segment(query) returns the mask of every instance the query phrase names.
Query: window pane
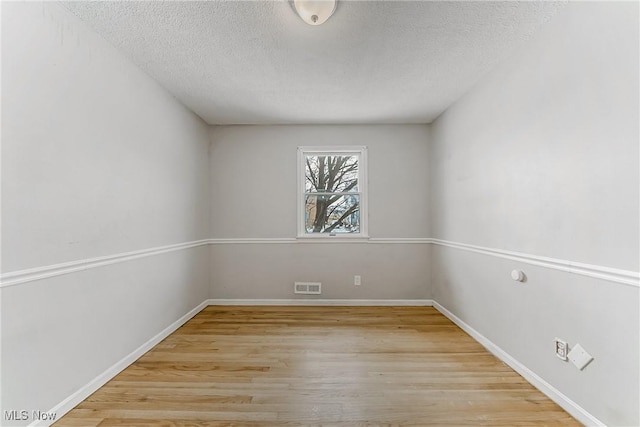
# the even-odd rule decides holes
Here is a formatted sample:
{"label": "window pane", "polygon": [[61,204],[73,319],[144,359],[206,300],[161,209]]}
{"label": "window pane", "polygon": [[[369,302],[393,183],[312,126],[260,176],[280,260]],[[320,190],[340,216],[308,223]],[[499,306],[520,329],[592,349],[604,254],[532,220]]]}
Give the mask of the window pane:
{"label": "window pane", "polygon": [[358,192],[358,155],[330,156],[305,155],[305,192]]}
{"label": "window pane", "polygon": [[305,229],[306,233],[360,233],[360,195],[305,195]]}

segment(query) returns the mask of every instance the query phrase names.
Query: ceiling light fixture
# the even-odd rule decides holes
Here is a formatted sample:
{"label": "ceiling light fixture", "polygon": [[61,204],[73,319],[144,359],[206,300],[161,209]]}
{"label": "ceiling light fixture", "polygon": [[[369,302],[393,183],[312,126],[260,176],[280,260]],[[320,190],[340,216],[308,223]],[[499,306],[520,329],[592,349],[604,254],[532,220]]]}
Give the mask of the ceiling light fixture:
{"label": "ceiling light fixture", "polygon": [[319,25],[327,21],[329,17],[331,17],[335,10],[337,0],[294,0],[294,6],[299,16],[309,25]]}

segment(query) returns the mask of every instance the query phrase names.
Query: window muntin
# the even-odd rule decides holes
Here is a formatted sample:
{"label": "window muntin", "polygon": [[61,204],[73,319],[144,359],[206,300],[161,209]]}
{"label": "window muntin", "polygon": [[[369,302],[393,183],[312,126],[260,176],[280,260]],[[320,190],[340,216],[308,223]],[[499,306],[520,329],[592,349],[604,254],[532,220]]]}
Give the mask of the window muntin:
{"label": "window muntin", "polygon": [[339,235],[345,237],[366,237],[366,195],[364,189],[366,185],[366,147],[335,148],[327,147],[322,148],[300,147],[298,155],[299,165],[299,204],[298,237],[331,237]]}

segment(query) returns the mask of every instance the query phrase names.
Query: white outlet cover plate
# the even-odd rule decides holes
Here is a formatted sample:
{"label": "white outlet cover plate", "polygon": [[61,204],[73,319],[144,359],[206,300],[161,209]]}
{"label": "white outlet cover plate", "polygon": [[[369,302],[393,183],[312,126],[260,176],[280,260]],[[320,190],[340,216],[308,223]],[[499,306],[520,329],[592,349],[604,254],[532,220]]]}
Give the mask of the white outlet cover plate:
{"label": "white outlet cover plate", "polygon": [[555,338],[554,343],[555,341],[555,346],[556,356],[562,360],[567,362],[567,349],[568,347],[567,342],[559,338]]}
{"label": "white outlet cover plate", "polygon": [[571,350],[568,354],[569,359],[579,370],[583,370],[594,358],[589,354],[584,349],[580,344],[576,344]]}

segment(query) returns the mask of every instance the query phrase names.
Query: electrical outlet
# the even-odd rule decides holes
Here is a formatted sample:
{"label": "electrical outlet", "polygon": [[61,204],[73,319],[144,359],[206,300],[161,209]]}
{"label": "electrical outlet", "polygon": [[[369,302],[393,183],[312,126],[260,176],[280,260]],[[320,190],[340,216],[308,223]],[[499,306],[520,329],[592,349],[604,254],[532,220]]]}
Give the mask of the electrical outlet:
{"label": "electrical outlet", "polygon": [[557,357],[564,361],[567,361],[568,350],[568,346],[567,342],[559,338],[555,338],[554,340],[555,344],[555,352]]}
{"label": "electrical outlet", "polygon": [[356,286],[360,286],[361,284],[361,276],[359,275],[355,275],[354,278],[354,285]]}

